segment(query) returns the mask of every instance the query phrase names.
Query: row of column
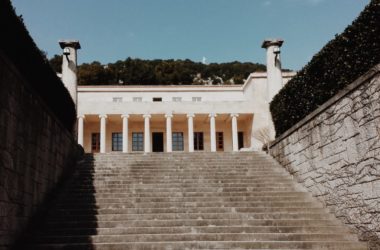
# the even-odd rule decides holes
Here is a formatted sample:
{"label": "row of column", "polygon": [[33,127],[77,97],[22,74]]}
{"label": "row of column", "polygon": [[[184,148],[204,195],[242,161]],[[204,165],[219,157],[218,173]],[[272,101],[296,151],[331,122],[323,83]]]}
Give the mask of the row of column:
{"label": "row of column", "polygon": [[[143,115],[144,121],[144,152],[149,153],[151,148],[150,141],[150,119],[152,115],[148,114]],[[100,153],[105,153],[106,149],[106,123],[107,115],[99,115],[100,121]],[[122,121],[122,151],[126,153],[128,150],[128,121],[129,115],[125,114],[121,115]],[[188,148],[189,152],[194,152],[194,123],[193,118],[196,116],[193,114],[187,114],[188,122]],[[166,122],[166,144],[167,152],[172,152],[172,136],[167,136],[172,134],[172,114],[165,114]],[[210,136],[211,152],[216,152],[216,127],[215,122],[216,114],[209,114],[210,122]],[[232,137],[233,151],[238,151],[238,133],[237,120],[238,114],[231,114],[232,130]],[[78,116],[78,144],[83,146],[84,130],[84,121],[85,115],[80,115],[82,116]]]}

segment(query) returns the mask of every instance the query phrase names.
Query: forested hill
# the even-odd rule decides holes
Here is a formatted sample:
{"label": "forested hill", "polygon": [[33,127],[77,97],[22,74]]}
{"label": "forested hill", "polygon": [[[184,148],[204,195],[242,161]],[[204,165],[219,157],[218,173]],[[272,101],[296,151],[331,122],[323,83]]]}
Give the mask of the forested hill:
{"label": "forested hill", "polygon": [[[167,85],[196,84],[200,85],[207,84],[242,84],[249,74],[256,71],[266,71],[265,65],[253,63],[242,62],[216,63],[205,64],[198,62],[194,62],[190,60],[147,60],[127,58],[124,62],[120,60],[114,63],[103,65],[98,62],[84,63],[78,67],[79,85]],[[61,72],[61,67],[62,57],[57,55],[49,60],[52,66],[57,72]]]}

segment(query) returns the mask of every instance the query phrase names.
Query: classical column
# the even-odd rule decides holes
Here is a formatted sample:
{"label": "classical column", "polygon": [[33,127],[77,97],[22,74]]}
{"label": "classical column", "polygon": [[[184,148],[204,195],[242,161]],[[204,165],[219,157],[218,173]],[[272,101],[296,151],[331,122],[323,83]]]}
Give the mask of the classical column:
{"label": "classical column", "polygon": [[106,121],[107,115],[99,115],[100,121],[100,153],[105,153],[106,151]]}
{"label": "classical column", "polygon": [[122,139],[122,151],[123,153],[127,153],[128,151],[128,121],[129,115],[127,114],[123,114],[125,115],[121,115],[122,120],[123,122]]}
{"label": "classical column", "polygon": [[209,114],[210,122],[210,140],[211,148],[211,152],[216,152],[216,137],[215,120],[216,114]]}
{"label": "classical column", "polygon": [[149,114],[145,114],[144,116],[143,114],[144,120],[144,152],[146,153],[150,152],[150,147],[151,149],[150,142],[150,121],[151,115]]}
{"label": "classical column", "polygon": [[84,134],[84,122],[85,116],[83,115],[79,115],[78,118],[78,144],[82,146],[83,148]]}
{"label": "classical column", "polygon": [[238,135],[237,120],[238,114],[231,114],[232,122],[232,143],[233,147],[232,147],[234,152],[237,152],[239,150],[238,147]]}
{"label": "classical column", "polygon": [[193,114],[187,114],[188,122],[188,142],[189,152],[194,152],[194,138],[193,123],[193,119],[195,115]]}
{"label": "classical column", "polygon": [[171,114],[167,114],[165,115],[166,119],[166,146],[167,152],[172,152],[172,119],[173,115]]}

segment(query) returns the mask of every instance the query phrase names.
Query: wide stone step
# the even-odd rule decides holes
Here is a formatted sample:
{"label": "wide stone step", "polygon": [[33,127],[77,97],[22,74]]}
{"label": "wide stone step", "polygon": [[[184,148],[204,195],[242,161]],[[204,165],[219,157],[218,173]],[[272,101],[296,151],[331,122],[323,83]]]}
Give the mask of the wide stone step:
{"label": "wide stone step", "polygon": [[274,197],[258,196],[260,197],[244,196],[220,196],[198,197],[161,197],[157,196],[149,197],[140,197],[128,194],[113,194],[107,195],[97,194],[93,196],[86,196],[74,194],[72,195],[68,194],[61,198],[61,202],[63,201],[68,202],[95,201],[100,203],[104,202],[105,203],[109,201],[114,201],[114,199],[124,199],[128,201],[139,202],[205,202],[210,201],[208,202],[241,201],[268,202],[292,202],[311,201],[311,198],[307,198],[306,196],[294,196]]}
{"label": "wide stone step", "polygon": [[284,201],[280,202],[276,201],[263,201],[259,202],[247,201],[231,201],[215,202],[211,201],[201,202],[186,202],[180,201],[164,202],[166,201],[158,202],[136,202],[130,199],[114,198],[116,199],[105,199],[105,201],[94,200],[88,201],[76,201],[71,203],[62,201],[57,201],[57,207],[61,206],[74,205],[79,207],[81,205],[90,205],[99,206],[103,204],[107,205],[111,203],[119,203],[123,204],[125,208],[158,208],[187,207],[249,207],[253,208],[260,207],[303,207],[307,208],[312,207],[322,207],[321,204],[314,201],[293,201],[295,202]]}
{"label": "wide stone step", "polygon": [[146,220],[140,219],[136,220],[96,221],[97,220],[81,221],[71,221],[67,220],[59,221],[48,220],[46,223],[47,229],[56,229],[63,228],[61,229],[80,228],[98,228],[96,227],[105,228],[142,227],[165,227],[202,226],[210,227],[223,226],[227,226],[231,227],[236,226],[276,226],[274,227],[283,226],[305,227],[316,226],[342,226],[337,220],[323,219],[250,219],[228,219],[224,218],[220,219],[197,219],[184,219],[162,220]]}
{"label": "wide stone step", "polygon": [[129,185],[123,184],[111,184],[109,185],[87,186],[74,186],[69,192],[74,192],[82,190],[94,190],[97,192],[99,190],[111,192],[123,192],[127,191],[135,193],[147,193],[147,192],[151,193],[174,192],[181,192],[185,193],[188,192],[192,193],[197,192],[197,193],[210,192],[218,193],[226,192],[224,193],[235,192],[262,192],[279,191],[288,192],[295,191],[294,187],[260,187],[230,187],[226,188],[210,187],[206,187],[192,188],[188,187],[180,188],[145,188],[141,186],[136,185],[134,188]]}
{"label": "wide stone step", "polygon": [[89,238],[94,243],[106,243],[129,242],[152,242],[173,241],[171,242],[180,241],[330,241],[335,241],[354,240],[353,236],[349,234],[323,233],[308,233],[304,234],[300,233],[217,233],[219,234],[211,233],[199,233],[195,231],[187,234],[137,234],[129,235],[131,234],[113,235],[95,235],[79,236],[75,235],[67,236],[43,236],[35,242],[54,243],[81,243],[88,242]]}
{"label": "wide stone step", "polygon": [[273,219],[280,219],[284,220],[295,219],[311,219],[315,220],[320,219],[334,219],[332,216],[324,212],[313,213],[311,212],[297,213],[282,212],[274,213],[179,213],[175,214],[171,213],[151,214],[93,214],[85,215],[55,216],[51,218],[52,222],[54,220],[60,221],[65,220],[97,221],[140,220],[186,220],[193,219],[191,220],[228,219]]}
{"label": "wide stone step", "polygon": [[325,233],[323,234],[332,233],[334,234],[339,233],[350,233],[347,228],[340,226],[324,226],[318,227],[314,226],[310,227],[290,226],[216,226],[212,227],[206,226],[187,227],[181,226],[179,227],[133,227],[111,228],[72,228],[68,229],[62,228],[51,229],[41,232],[42,235],[50,235],[48,236],[56,235],[67,236],[74,235],[78,236],[101,235],[111,235],[134,234],[181,234],[200,233],[204,234],[221,233],[299,233]]}
{"label": "wide stone step", "polygon": [[274,250],[278,249],[285,250],[296,249],[333,250],[368,250],[365,244],[361,243],[342,241],[327,241],[323,242],[315,241],[295,241],[291,242],[287,241],[279,242],[269,241],[265,242],[263,241],[257,242],[235,241],[230,242],[226,241],[222,242],[218,241],[188,242],[176,242],[156,242],[153,244],[150,242],[135,242],[131,243],[127,242],[119,243],[89,243],[75,244],[71,243],[63,244],[43,244],[32,246],[28,249],[53,250],[69,249],[80,250],[86,250],[90,249],[95,250],[129,250],[133,249],[138,250],[147,250],[170,249],[176,250],[189,249],[270,249]]}
{"label": "wide stone step", "polygon": [[[305,192],[295,191],[285,191],[281,190],[279,191],[273,191],[259,192],[255,191],[229,192],[181,192],[183,191],[175,192],[143,192],[135,193],[130,192],[127,194],[133,197],[226,197],[237,196],[260,197],[302,197],[311,197],[311,194]],[[61,195],[63,196],[66,195],[75,197],[77,196],[90,197],[94,197],[98,195],[104,195],[107,197],[112,197],[111,194],[119,195],[120,194],[125,194],[126,190],[124,189],[104,189],[96,188],[96,190],[93,188],[89,188],[85,189],[66,189],[67,193]]]}
{"label": "wide stone step", "polygon": [[[254,182],[250,183],[197,183],[196,187],[215,188],[248,188],[255,187],[260,184],[266,185],[270,185],[273,187],[277,184],[275,183],[267,183],[265,182],[261,183],[257,183]],[[194,188],[194,184],[190,183],[170,183],[148,184],[132,183],[134,184],[124,185],[129,188],[125,190],[130,190],[130,188],[140,187],[143,188]],[[66,190],[72,190],[75,188],[83,188],[85,187],[93,189],[94,185],[90,183],[85,184],[76,182],[72,182],[70,186],[66,187],[65,191]],[[287,184],[291,184],[293,183],[285,182],[279,182],[280,184],[283,183]]]}
{"label": "wide stone step", "polygon": [[165,164],[161,163],[161,164],[148,165],[144,164],[138,165],[133,165],[126,163],[120,163],[118,164],[111,164],[91,166],[81,166],[77,169],[82,172],[107,171],[143,171],[141,172],[152,170],[152,171],[157,170],[166,172],[187,171],[189,172],[198,170],[203,171],[218,171],[229,172],[234,171],[239,173],[247,171],[277,171],[281,170],[281,167],[271,164],[242,164],[238,165],[233,163],[229,164],[215,164],[203,165],[199,164],[195,165],[185,165]]}
{"label": "wide stone step", "polygon": [[[72,187],[94,186],[97,187],[112,187],[118,185],[122,186],[124,185],[129,187],[128,190],[132,188],[162,188],[170,188],[174,189],[183,188],[190,189],[196,186],[199,190],[200,188],[209,189],[213,188],[217,191],[221,188],[226,190],[230,189],[249,188],[257,188],[294,187],[294,183],[257,183],[251,182],[245,183],[242,181],[239,183],[233,182],[235,183],[228,182],[229,185],[225,185],[228,187],[219,187],[221,186],[216,184],[224,184],[217,181],[212,182],[209,186],[209,180],[205,180],[201,179],[192,182],[199,185],[188,185],[190,182],[186,181],[181,182],[177,182],[173,180],[173,186],[169,187],[170,180],[162,180],[158,181],[142,180],[138,179],[134,181],[94,181],[93,183],[87,182],[80,183],[76,182],[72,184]],[[159,186],[161,183],[165,185],[166,183],[166,187]],[[182,182],[185,185],[180,186]],[[147,184],[143,185],[140,184]],[[241,185],[246,184],[248,185]]]}
{"label": "wide stone step", "polygon": [[72,208],[59,208],[50,212],[50,216],[55,216],[64,217],[64,216],[97,214],[101,215],[106,214],[160,214],[175,213],[179,214],[184,213],[251,213],[282,213],[286,212],[293,213],[319,213],[326,212],[326,210],[321,208],[288,207],[287,208],[279,207],[250,208],[242,207],[243,208],[235,207],[231,208],[221,207],[189,208],[123,208],[124,204],[114,204],[109,206],[109,208],[101,208],[93,209],[89,207],[89,209],[77,208],[73,206]]}

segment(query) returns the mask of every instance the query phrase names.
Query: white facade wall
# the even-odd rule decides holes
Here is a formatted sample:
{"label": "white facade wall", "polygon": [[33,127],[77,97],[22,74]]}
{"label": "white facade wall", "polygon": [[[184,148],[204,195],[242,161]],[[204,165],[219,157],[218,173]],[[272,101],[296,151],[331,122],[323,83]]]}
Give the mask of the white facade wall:
{"label": "white facade wall", "polygon": [[[271,120],[268,102],[266,98],[267,84],[266,73],[253,73],[248,78],[244,85],[216,86],[122,86],[78,86],[78,116],[84,115],[84,147],[86,152],[91,152],[91,133],[99,132],[100,126],[99,115],[107,115],[106,138],[106,152],[110,152],[112,148],[112,132],[122,132],[122,120],[121,115],[126,114],[130,115],[128,119],[128,150],[132,152],[132,132],[144,132],[143,114],[151,114],[150,125],[150,133],[157,132],[164,132],[164,151],[166,151],[166,121],[165,114],[173,114],[172,123],[172,132],[184,132],[184,151],[188,151],[188,132],[187,114],[195,114],[193,132],[204,132],[204,151],[210,151],[210,122],[208,115],[213,113],[217,114],[216,121],[216,132],[224,132],[224,151],[232,151],[231,114],[239,114],[238,121],[238,131],[244,132],[244,147],[252,149],[261,149],[262,145],[253,136],[256,130],[270,126]],[[283,73],[284,85],[295,73]],[[162,98],[162,102],[153,102],[153,98]],[[194,102],[193,97],[201,98],[201,102]],[[141,102],[133,102],[134,98],[141,98]],[[181,102],[175,102],[172,98],[181,98]]]}

